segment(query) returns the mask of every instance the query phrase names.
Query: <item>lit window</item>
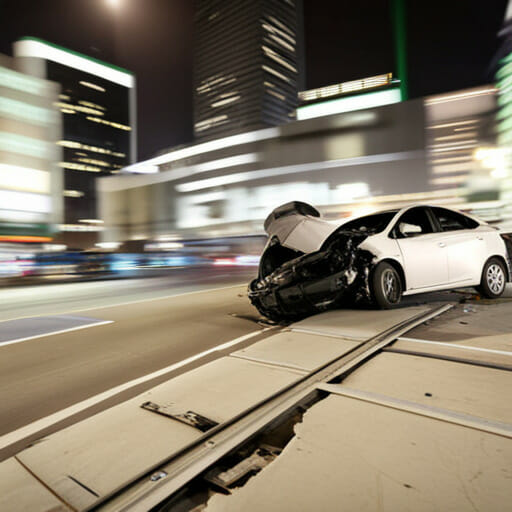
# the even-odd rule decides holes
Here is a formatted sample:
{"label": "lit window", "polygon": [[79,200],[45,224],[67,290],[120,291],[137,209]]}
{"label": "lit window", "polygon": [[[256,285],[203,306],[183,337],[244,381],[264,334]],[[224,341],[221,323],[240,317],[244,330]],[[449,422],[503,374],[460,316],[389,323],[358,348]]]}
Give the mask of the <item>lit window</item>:
{"label": "lit window", "polygon": [[87,116],[86,119],[94,122],[103,124],[119,129],[127,131],[131,131],[131,127],[129,126],[99,118]]}
{"label": "lit window", "polygon": [[218,107],[231,103],[240,99],[241,96],[237,95],[238,96],[233,96],[229,98],[218,101],[211,104],[211,107],[215,108]]}
{"label": "lit window", "polygon": [[65,190],[64,189],[63,194],[64,197],[75,198],[83,197],[84,196],[84,192],[75,190]]}
{"label": "lit window", "polygon": [[101,115],[105,115],[100,111],[96,109],[91,109],[93,108],[83,106],[60,102],[57,102],[53,104],[58,107],[77,111],[90,114]]}
{"label": "lit window", "polygon": [[270,48],[266,46],[263,45],[262,47],[266,56],[267,56],[284,67],[294,72],[297,72],[297,70],[294,66],[289,63],[276,52]]}
{"label": "lit window", "polygon": [[111,167],[111,166],[108,162],[100,160],[93,159],[87,158],[79,158],[78,161],[85,163],[102,166],[103,167]]}
{"label": "lit window", "polygon": [[269,90],[268,93],[279,99],[283,101],[286,99],[285,96],[273,90]]}
{"label": "lit window", "polygon": [[277,71],[272,68],[268,67],[270,66],[263,65],[262,68],[266,71],[281,79],[282,80],[287,82],[290,83],[291,81],[289,78]]}
{"label": "lit window", "polygon": [[68,162],[59,162],[58,166],[66,169],[83,171],[92,172],[101,172],[102,169],[97,167],[87,165],[79,164]]}
{"label": "lit window", "polygon": [[103,92],[107,91],[106,90],[106,89],[100,86],[99,85],[84,81],[80,81],[79,83],[84,86]]}

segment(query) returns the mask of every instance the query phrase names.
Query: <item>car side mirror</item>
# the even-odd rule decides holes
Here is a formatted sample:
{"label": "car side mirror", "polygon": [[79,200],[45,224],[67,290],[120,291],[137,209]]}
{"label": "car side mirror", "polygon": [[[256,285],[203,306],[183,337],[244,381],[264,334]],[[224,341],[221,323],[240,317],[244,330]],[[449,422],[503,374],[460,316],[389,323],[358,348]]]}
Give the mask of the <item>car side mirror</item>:
{"label": "car side mirror", "polygon": [[406,236],[412,236],[418,234],[420,234],[422,231],[421,227],[417,225],[405,223],[403,222],[399,224],[399,231],[401,235]]}

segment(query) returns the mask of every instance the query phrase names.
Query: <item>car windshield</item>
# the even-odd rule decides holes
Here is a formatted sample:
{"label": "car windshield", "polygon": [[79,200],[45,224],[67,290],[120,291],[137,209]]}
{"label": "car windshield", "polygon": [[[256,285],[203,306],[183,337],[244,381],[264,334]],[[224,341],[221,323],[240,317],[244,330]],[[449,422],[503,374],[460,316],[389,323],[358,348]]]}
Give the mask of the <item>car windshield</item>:
{"label": "car windshield", "polygon": [[364,232],[368,232],[374,234],[382,232],[387,226],[399,210],[392,210],[369,215],[358,218],[348,222],[341,227],[341,229],[346,230]]}

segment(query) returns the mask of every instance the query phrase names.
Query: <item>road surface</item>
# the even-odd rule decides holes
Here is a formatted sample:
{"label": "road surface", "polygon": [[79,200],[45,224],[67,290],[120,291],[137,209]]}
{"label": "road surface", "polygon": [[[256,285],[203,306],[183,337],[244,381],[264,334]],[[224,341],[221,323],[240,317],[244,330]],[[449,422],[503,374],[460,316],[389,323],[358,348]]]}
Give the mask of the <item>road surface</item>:
{"label": "road surface", "polygon": [[[0,437],[112,388],[148,375],[229,341],[263,329],[257,322],[258,317],[245,296],[246,283],[254,270],[232,269],[228,271],[216,269],[199,275],[190,272],[178,273],[166,278],[61,284],[1,290],[0,331],[3,336],[0,347]],[[169,378],[169,372],[164,372],[58,425],[63,426],[112,405]],[[65,321],[90,320],[89,327],[40,336],[36,333],[59,329],[63,317]],[[35,322],[35,328],[25,340],[25,330]],[[0,459],[8,454],[0,444]]]}

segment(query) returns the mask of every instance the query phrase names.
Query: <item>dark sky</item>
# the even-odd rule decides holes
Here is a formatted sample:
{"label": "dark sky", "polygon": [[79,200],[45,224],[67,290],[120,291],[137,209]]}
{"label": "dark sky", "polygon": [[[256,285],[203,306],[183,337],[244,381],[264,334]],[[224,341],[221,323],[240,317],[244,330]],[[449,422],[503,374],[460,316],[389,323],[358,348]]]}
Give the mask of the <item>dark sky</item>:
{"label": "dark sky", "polygon": [[[119,0],[120,9],[112,9],[105,0],[0,0],[0,52],[11,55],[11,42],[25,35],[35,36],[129,69],[136,74],[138,90],[139,159],[147,158],[161,149],[192,142],[193,0]],[[507,0],[405,0],[407,12],[407,42],[410,96],[414,97],[482,84],[492,80],[491,63],[499,45],[497,34],[503,19]],[[312,88],[395,70],[391,0],[304,0],[304,18],[306,77],[306,88]]]}

